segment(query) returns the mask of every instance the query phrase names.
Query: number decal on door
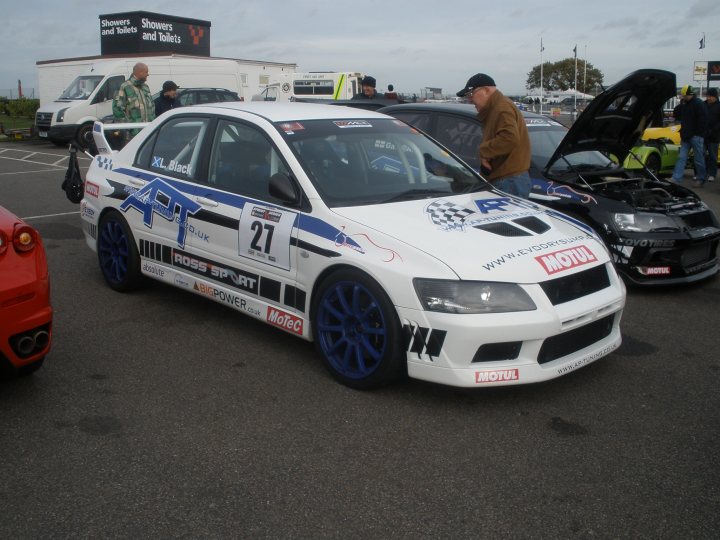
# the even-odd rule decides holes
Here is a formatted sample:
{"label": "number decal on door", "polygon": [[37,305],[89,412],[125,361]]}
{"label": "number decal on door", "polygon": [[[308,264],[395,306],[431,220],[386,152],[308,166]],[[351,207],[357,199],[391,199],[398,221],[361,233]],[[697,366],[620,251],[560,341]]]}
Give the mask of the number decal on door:
{"label": "number decal on door", "polygon": [[290,270],[290,241],[296,217],[296,213],[247,202],[242,212],[239,225],[239,255],[281,268]]}
{"label": "number decal on door", "polygon": [[[251,242],[251,249],[264,252],[265,254],[269,254],[271,246],[274,229],[274,225],[272,225],[258,221],[254,221],[251,226],[251,228],[255,233]],[[264,230],[266,233],[264,240],[262,239]],[[264,241],[264,249],[259,243]]]}

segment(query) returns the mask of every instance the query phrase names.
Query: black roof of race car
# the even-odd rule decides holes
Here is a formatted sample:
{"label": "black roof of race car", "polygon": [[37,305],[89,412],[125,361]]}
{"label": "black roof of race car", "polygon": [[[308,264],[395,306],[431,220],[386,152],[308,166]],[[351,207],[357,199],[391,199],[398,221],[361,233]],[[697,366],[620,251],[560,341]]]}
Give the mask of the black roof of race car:
{"label": "black roof of race car", "polygon": [[[427,110],[452,113],[475,118],[477,117],[477,111],[473,104],[452,102],[421,102],[419,103],[407,103],[391,105],[382,108],[376,111],[385,114],[392,115],[393,112],[397,112],[411,110]],[[557,122],[550,117],[527,111],[521,111],[526,120],[537,119],[548,121]]]}

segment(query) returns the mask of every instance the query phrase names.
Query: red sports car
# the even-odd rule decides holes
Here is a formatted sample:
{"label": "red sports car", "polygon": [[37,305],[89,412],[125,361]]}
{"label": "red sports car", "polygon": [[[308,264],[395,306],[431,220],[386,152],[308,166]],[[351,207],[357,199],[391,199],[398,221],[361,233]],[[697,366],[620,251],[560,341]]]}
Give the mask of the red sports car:
{"label": "red sports car", "polygon": [[50,302],[48,269],[45,252],[39,233],[12,213],[0,206],[0,372],[22,375],[32,373],[40,367],[50,348],[51,338],[52,308]]}

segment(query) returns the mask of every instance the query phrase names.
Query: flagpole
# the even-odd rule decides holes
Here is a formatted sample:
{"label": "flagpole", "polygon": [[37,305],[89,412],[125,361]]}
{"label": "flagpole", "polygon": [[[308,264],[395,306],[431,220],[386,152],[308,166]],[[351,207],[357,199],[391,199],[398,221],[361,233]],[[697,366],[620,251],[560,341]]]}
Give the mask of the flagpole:
{"label": "flagpole", "polygon": [[577,43],[574,48],[575,65],[574,76],[574,107],[573,114],[574,116],[577,112]]}
{"label": "flagpole", "polygon": [[583,99],[587,98],[586,97],[586,85],[587,63],[587,45],[585,45],[584,48],[585,49],[584,56],[584,67],[583,88],[583,95],[584,93]]}
{"label": "flagpole", "polygon": [[544,48],[541,36],[540,60],[541,58],[540,67],[540,110],[539,114],[543,115],[543,54]]}

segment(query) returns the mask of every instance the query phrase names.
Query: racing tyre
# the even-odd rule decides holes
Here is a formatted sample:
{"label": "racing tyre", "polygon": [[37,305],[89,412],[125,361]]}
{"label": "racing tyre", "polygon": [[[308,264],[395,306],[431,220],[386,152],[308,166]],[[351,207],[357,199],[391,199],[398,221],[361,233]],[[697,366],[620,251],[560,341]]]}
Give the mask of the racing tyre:
{"label": "racing tyre", "polygon": [[656,176],[654,177],[659,177],[660,173],[661,165],[660,158],[656,154],[652,154],[648,156],[645,164],[646,168]]}
{"label": "racing tyre", "polygon": [[98,258],[101,270],[108,285],[116,291],[125,292],[135,289],[141,284],[140,259],[135,242],[129,227],[123,217],[117,211],[110,211],[103,216],[99,223],[97,246]]}
{"label": "racing tyre", "polygon": [[325,366],[336,380],[350,387],[358,389],[371,389],[380,387],[395,381],[406,372],[406,360],[403,354],[400,324],[395,310],[387,295],[377,283],[364,273],[351,269],[335,272],[323,282],[316,293],[313,308],[313,332],[316,345],[321,353]]}

